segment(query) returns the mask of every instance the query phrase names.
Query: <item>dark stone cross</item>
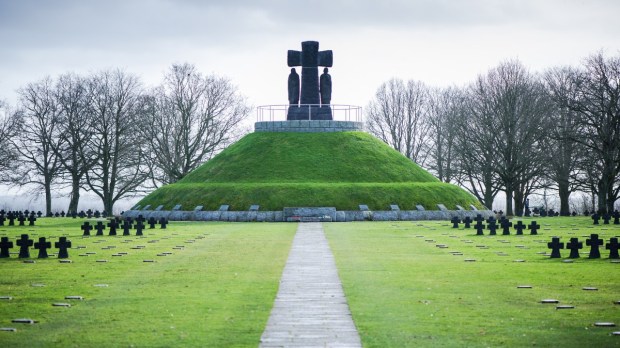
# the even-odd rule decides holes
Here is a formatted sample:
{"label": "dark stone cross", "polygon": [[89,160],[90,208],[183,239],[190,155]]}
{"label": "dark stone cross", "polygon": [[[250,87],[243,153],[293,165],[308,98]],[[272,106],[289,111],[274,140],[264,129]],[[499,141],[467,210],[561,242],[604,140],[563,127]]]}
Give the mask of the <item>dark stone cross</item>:
{"label": "dark stone cross", "polygon": [[583,243],[578,241],[578,238],[571,238],[569,243],[566,244],[566,249],[570,249],[571,251],[569,257],[570,258],[578,258],[580,257],[579,252],[579,250],[583,248]]}
{"label": "dark stone cross", "polygon": [[537,231],[541,226],[536,223],[536,221],[532,221],[527,227],[530,231],[530,234],[533,235],[537,235]]}
{"label": "dark stone cross", "polygon": [[609,224],[611,219],[611,215],[608,213],[604,213],[602,217],[603,221],[603,224]]}
{"label": "dark stone cross", "polygon": [[35,221],[37,220],[36,216],[33,214],[35,213],[31,214],[29,218],[28,217],[29,225],[29,226],[33,226],[35,225]]}
{"label": "dark stone cross", "polygon": [[609,257],[611,259],[619,259],[620,257],[618,250],[620,247],[617,236],[612,238],[610,238],[610,242],[606,244],[606,249],[610,250]]}
{"label": "dark stone cross", "polygon": [[126,236],[130,235],[130,229],[131,229],[133,224],[132,223],[130,218],[127,218],[123,223],[122,227],[123,229],[123,235]]}
{"label": "dark stone cross", "polygon": [[477,235],[484,235],[483,232],[485,228],[485,225],[481,222],[483,221],[478,221],[474,227],[476,229],[477,233]]}
{"label": "dark stone cross", "polygon": [[163,217],[159,219],[159,223],[161,227],[161,229],[166,229],[166,225],[168,224],[168,220],[164,217]]}
{"label": "dark stone cross", "polygon": [[487,220],[486,218],[486,222],[490,224],[492,222],[496,222],[496,219],[492,216],[490,216]]}
{"label": "dark stone cross", "polygon": [[497,225],[495,221],[495,219],[490,219],[487,228],[488,228],[490,232],[489,235],[496,235],[496,231],[498,226]]}
{"label": "dark stone cross", "polygon": [[142,236],[143,234],[143,232],[142,232],[145,226],[142,221],[138,220],[135,226],[136,232],[136,236]]}
{"label": "dark stone cross", "polygon": [[146,219],[142,216],[144,215],[140,215],[136,218],[136,222],[141,222],[141,223],[146,221]]}
{"label": "dark stone cross", "polygon": [[20,214],[18,218],[19,224],[19,226],[25,226],[25,221],[27,220],[25,216]]}
{"label": "dark stone cross", "polygon": [[54,247],[59,249],[58,256],[58,258],[61,259],[67,258],[69,257],[68,252],[68,248],[72,247],[71,246],[71,241],[67,241],[66,237],[62,236],[57,243],[56,241]]}
{"label": "dark stone cross", "polygon": [[615,210],[612,215],[612,216],[614,219],[613,224],[615,225],[619,225],[620,223],[620,212],[617,210]]}
{"label": "dark stone cross", "polygon": [[459,227],[459,223],[461,222],[460,218],[456,216],[455,216],[450,220],[453,225],[452,228],[457,228]]}
{"label": "dark stone cross", "polygon": [[484,219],[481,214],[477,214],[477,215],[474,219],[474,221],[479,222],[485,221],[484,220]]}
{"label": "dark stone cross", "polygon": [[593,224],[595,225],[599,225],[599,221],[600,217],[598,214],[599,213],[594,213],[591,217],[592,221],[593,219]]}
{"label": "dark stone cross", "polygon": [[48,258],[47,249],[48,249],[52,247],[51,242],[47,242],[45,237],[40,237],[38,242],[34,243],[34,248],[39,250],[38,254],[38,258]]}
{"label": "dark stone cross", "polygon": [[514,224],[507,219],[503,219],[501,225],[503,231],[502,235],[510,235],[510,228]]}
{"label": "dark stone cross", "polygon": [[590,239],[586,239],[586,245],[591,247],[590,253],[589,254],[589,258],[593,259],[594,258],[600,258],[600,253],[599,246],[603,244],[603,240],[598,238],[598,234],[591,234]]}
{"label": "dark stone cross", "polygon": [[103,231],[105,230],[105,226],[102,221],[98,221],[96,225],[95,224],[96,234],[98,236],[102,236],[104,235]]}
{"label": "dark stone cross", "polygon": [[87,220],[86,223],[85,221],[81,227],[80,227],[83,232],[83,236],[90,236],[90,232],[92,229],[93,228]]}
{"label": "dark stone cross", "polygon": [[109,226],[109,235],[111,236],[115,236],[116,234],[116,230],[119,226],[118,221],[117,223],[116,219],[111,219],[107,225],[108,228]]}
{"label": "dark stone cross", "polygon": [[155,217],[150,217],[148,221],[149,227],[150,229],[154,229],[156,224],[157,224],[157,219],[156,221]]}
{"label": "dark stone cross", "polygon": [[547,243],[548,247],[548,248],[552,249],[552,252],[550,258],[561,258],[560,249],[564,249],[564,243],[560,243],[560,238],[558,237],[552,237],[552,242]]}
{"label": "dark stone cross", "polygon": [[2,214],[0,214],[0,226],[4,226],[4,221],[6,221],[6,217]]}
{"label": "dark stone cross", "polygon": [[302,51],[288,50],[287,63],[289,67],[301,66],[301,88],[299,104],[306,105],[313,105],[310,109],[297,107],[293,101],[289,108],[287,120],[314,119],[332,120],[331,112],[325,112],[318,106],[321,102],[319,88],[319,77],[318,66],[331,67],[333,64],[333,53],[331,50],[319,51],[319,43],[316,41],[305,41],[301,43],[302,47]]}
{"label": "dark stone cross", "polygon": [[516,235],[523,235],[523,230],[526,229],[527,226],[520,220],[514,226],[514,227],[516,231]]}
{"label": "dark stone cross", "polygon": [[94,213],[94,217],[96,218],[100,218],[101,216],[101,214],[97,209]]}
{"label": "dark stone cross", "polygon": [[12,212],[9,212],[7,215],[7,217],[9,221],[9,226],[14,226],[14,222],[16,217],[15,216]]}
{"label": "dark stone cross", "polygon": [[463,219],[464,227],[464,228],[468,228],[467,229],[471,228],[471,223],[473,222],[471,218],[468,216],[467,216]]}
{"label": "dark stone cross", "polygon": [[6,258],[10,257],[10,254],[9,249],[13,248],[13,242],[9,241],[9,237],[1,237],[0,244],[0,258]]}
{"label": "dark stone cross", "polygon": [[29,239],[29,236],[26,234],[22,234],[19,240],[17,240],[16,245],[20,247],[20,249],[18,257],[21,258],[29,258],[30,256],[29,251],[29,247],[33,245],[33,240]]}

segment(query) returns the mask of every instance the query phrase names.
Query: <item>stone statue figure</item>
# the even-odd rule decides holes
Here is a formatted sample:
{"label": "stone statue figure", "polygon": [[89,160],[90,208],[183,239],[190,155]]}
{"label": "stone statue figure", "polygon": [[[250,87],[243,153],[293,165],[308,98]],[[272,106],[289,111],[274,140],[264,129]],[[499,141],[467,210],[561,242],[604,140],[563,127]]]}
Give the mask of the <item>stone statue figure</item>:
{"label": "stone statue figure", "polygon": [[320,77],[320,88],[321,104],[324,105],[329,105],[331,102],[332,84],[331,77],[328,72],[328,68],[324,68],[323,73]]}
{"label": "stone statue figure", "polygon": [[300,97],[300,78],[295,69],[296,68],[291,68],[291,72],[288,78],[288,97],[290,105],[298,105]]}

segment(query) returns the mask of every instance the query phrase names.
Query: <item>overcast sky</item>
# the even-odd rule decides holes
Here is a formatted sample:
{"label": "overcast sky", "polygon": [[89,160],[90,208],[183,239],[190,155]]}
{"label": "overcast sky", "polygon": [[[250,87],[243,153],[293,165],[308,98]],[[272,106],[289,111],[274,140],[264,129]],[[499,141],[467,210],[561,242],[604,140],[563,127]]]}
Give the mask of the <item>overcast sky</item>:
{"label": "overcast sky", "polygon": [[318,0],[314,1],[248,0],[205,1],[191,0],[0,0],[0,98],[15,103],[15,90],[29,82],[71,71],[81,73],[119,67],[140,76],[146,87],[156,85],[171,64],[186,62],[194,64],[204,73],[215,73],[230,78],[254,106],[266,104],[285,104],[287,100],[286,82],[289,70],[286,65],[286,52],[290,49],[300,50],[300,41],[311,40],[320,41],[320,48],[334,51],[334,65],[331,71],[333,83],[333,103],[366,106],[380,84],[393,77],[420,80],[435,86],[463,85],[502,61],[516,57],[535,72],[555,65],[578,64],[585,57],[601,49],[612,56],[620,53],[620,1],[614,0],[381,0]]}

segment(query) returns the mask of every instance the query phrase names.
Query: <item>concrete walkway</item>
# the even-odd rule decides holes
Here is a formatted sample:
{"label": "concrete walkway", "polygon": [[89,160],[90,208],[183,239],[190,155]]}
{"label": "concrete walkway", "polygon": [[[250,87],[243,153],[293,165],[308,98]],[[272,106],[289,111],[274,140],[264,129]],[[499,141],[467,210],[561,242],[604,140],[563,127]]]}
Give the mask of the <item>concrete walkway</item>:
{"label": "concrete walkway", "polygon": [[280,287],[265,330],[262,335],[260,347],[361,347],[361,342],[344,295],[332,253],[325,237],[321,223],[300,223],[280,282]]}

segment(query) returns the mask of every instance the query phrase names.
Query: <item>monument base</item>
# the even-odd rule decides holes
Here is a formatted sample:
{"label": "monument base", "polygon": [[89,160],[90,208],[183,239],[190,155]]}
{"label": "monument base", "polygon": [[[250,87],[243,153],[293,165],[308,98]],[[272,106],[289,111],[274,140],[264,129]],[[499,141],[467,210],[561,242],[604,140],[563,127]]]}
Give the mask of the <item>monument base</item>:
{"label": "monument base", "polygon": [[302,106],[289,106],[287,114],[287,120],[332,120],[332,108],[328,105],[319,106],[317,105],[304,105]]}

